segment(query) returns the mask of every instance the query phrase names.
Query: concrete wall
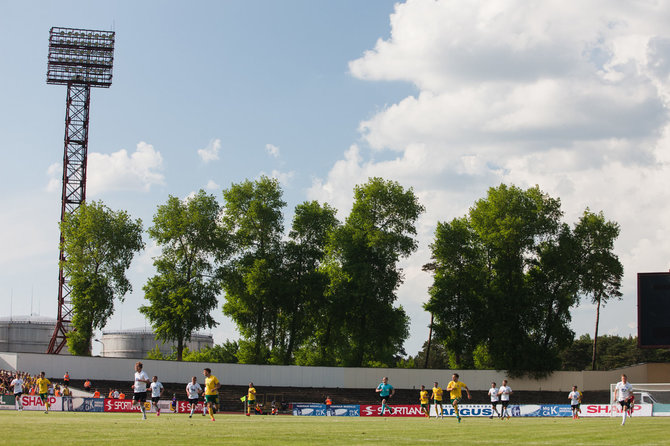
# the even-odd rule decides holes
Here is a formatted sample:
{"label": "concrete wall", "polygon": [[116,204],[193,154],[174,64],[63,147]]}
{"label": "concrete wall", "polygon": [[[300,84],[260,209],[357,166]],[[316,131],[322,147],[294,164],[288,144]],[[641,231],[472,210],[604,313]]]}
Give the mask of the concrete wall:
{"label": "concrete wall", "polygon": [[[428,386],[437,381],[444,385],[451,379],[452,370],[384,369],[285,366],[272,366],[232,364],[186,363],[168,361],[142,360],[146,372],[150,375],[158,375],[162,382],[186,382],[194,375],[200,378],[203,367],[209,367],[224,385],[246,385],[250,381],[261,386],[319,387],[360,388],[375,387],[383,376],[388,376],[391,384],[397,388],[414,389],[423,384]],[[43,370],[49,377],[60,377],[68,370],[72,379],[127,380],[132,382],[135,359],[66,356],[25,353],[0,353],[0,368],[23,370],[34,374]],[[670,382],[670,364],[643,364],[636,366],[603,372],[556,372],[548,378],[537,380],[527,378],[510,380],[510,386],[515,390],[529,390],[568,391],[576,384],[582,391],[609,390],[609,385],[619,381],[620,373],[627,373],[631,382]],[[505,373],[487,370],[459,370],[460,378],[472,390],[487,390],[491,381],[501,382]]]}

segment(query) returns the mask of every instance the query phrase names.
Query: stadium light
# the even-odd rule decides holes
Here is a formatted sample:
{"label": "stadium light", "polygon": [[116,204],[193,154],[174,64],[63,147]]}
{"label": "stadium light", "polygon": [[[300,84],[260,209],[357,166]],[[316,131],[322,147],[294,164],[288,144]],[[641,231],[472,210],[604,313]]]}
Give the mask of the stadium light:
{"label": "stadium light", "polygon": [[[115,36],[114,31],[103,31],[53,27],[50,31],[47,76],[47,84],[67,85],[64,152],[63,159],[63,180],[61,206],[61,223],[68,214],[73,214],[86,199],[86,181],[89,117],[90,91],[92,87],[107,88],[111,87]],[[66,261],[64,250],[64,236],[61,231],[60,242],[58,289],[58,309],[57,322],[46,353],[59,354],[66,345],[67,334],[71,329],[73,311],[69,278],[63,266]]]}
{"label": "stadium light", "polygon": [[95,87],[107,88],[111,86],[115,36],[114,31],[98,31],[52,27],[50,35],[47,74],[47,84],[54,84],[67,85],[71,83],[80,83]]}

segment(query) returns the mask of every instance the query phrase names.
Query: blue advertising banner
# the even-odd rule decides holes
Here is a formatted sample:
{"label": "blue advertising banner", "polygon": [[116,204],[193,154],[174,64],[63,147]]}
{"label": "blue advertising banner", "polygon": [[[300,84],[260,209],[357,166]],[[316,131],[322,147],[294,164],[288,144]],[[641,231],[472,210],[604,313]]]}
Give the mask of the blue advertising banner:
{"label": "blue advertising banner", "polygon": [[332,405],[327,409],[326,414],[328,416],[353,416],[357,417],[360,416],[360,405]]}
{"label": "blue advertising banner", "polygon": [[74,397],[63,397],[62,400],[63,407],[62,411],[89,412],[104,412],[104,398]]}
{"label": "blue advertising banner", "polygon": [[533,417],[571,417],[572,413],[570,405],[557,405],[544,404],[540,405],[529,405],[515,406],[520,408],[518,415],[514,415],[512,416]]}
{"label": "blue advertising banner", "polygon": [[326,404],[310,403],[293,403],[293,416],[326,416]]}

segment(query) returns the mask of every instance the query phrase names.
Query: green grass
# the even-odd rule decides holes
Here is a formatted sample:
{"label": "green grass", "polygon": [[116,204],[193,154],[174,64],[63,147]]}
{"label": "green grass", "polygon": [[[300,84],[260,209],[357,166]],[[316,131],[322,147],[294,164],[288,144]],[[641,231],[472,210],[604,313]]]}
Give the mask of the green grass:
{"label": "green grass", "polygon": [[669,444],[670,418],[632,418],[624,426],[620,426],[620,418],[590,418],[575,421],[569,418],[519,418],[505,421],[476,418],[467,418],[459,425],[454,418],[441,420],[417,418],[384,418],[316,417],[219,415],[214,423],[207,418],[197,414],[190,420],[187,415],[162,414],[159,418],[151,414],[145,422],[139,414],[31,412],[0,411],[0,444],[43,444],[90,445],[133,443],[145,446],[150,445],[245,444],[291,445],[312,444],[332,445],[371,444],[403,445],[432,444],[497,444],[577,445],[658,444]]}

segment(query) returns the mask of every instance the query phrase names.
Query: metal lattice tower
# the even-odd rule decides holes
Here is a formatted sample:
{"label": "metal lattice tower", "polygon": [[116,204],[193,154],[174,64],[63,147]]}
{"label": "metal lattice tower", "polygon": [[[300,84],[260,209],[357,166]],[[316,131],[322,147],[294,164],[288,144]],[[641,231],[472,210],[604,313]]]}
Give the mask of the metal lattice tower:
{"label": "metal lattice tower", "polygon": [[[61,222],[70,214],[76,211],[86,198],[86,180],[90,95],[91,87],[107,88],[111,86],[115,32],[53,27],[50,33],[47,84],[67,85],[61,209]],[[59,354],[66,344],[66,335],[69,330],[73,311],[70,298],[71,290],[66,272],[63,267],[66,261],[63,245],[64,237],[61,230],[60,240],[58,291],[58,313],[56,326],[48,347],[47,353]]]}

